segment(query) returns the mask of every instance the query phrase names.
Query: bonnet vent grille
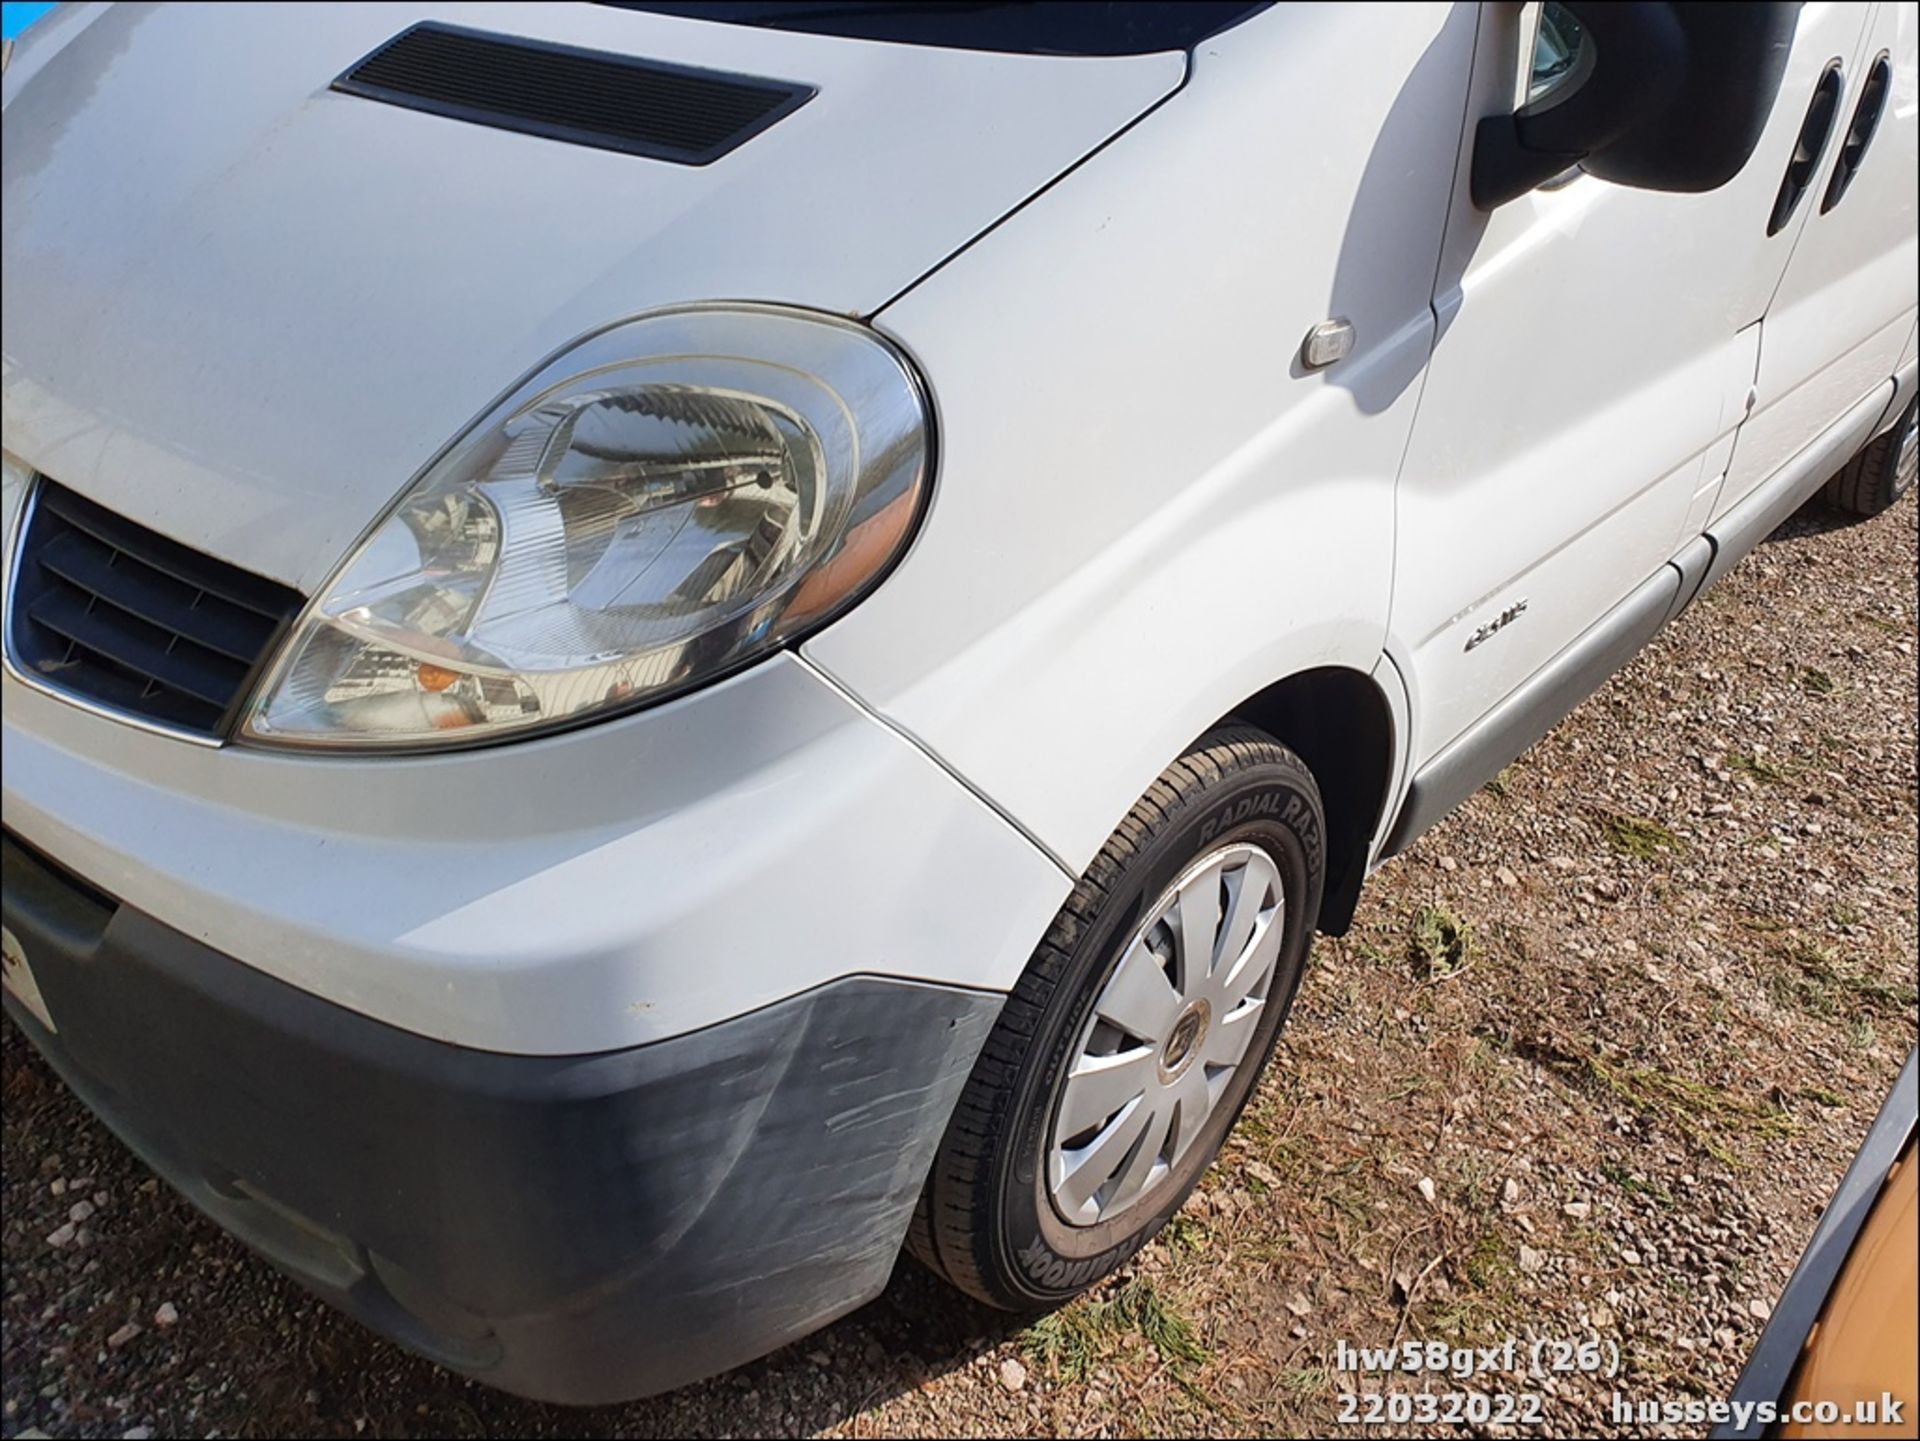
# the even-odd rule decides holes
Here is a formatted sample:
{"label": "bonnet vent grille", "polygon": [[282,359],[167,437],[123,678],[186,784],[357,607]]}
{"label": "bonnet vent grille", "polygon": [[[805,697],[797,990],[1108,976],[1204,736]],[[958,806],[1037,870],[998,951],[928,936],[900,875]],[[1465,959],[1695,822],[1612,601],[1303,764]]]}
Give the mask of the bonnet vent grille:
{"label": "bonnet vent grille", "polygon": [[385,43],[332,82],[335,91],[470,122],[585,146],[619,151],[687,165],[704,165],[721,157],[804,103],[815,93],[809,86],[698,69],[434,23],[421,23]]}

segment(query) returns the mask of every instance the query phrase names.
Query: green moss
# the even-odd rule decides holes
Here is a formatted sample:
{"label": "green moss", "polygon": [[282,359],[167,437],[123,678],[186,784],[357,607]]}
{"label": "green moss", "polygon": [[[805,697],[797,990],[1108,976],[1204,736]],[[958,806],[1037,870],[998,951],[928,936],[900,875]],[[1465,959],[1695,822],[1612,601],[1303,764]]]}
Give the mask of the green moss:
{"label": "green moss", "polygon": [[1738,752],[1729,754],[1728,760],[1731,768],[1753,776],[1768,783],[1780,783],[1790,778],[1789,770],[1762,757]]}
{"label": "green moss", "polygon": [[1826,696],[1834,694],[1840,689],[1839,683],[1827,672],[1815,667],[1802,667],[1799,674],[1800,685],[1806,693],[1818,696]]}
{"label": "green moss", "polygon": [[1646,860],[1655,858],[1661,851],[1677,851],[1682,849],[1682,841],[1664,825],[1647,818],[1611,812],[1603,817],[1601,823],[1603,835],[1608,845],[1617,852],[1638,859]]}
{"label": "green moss", "polygon": [[1471,924],[1444,907],[1431,906],[1424,909],[1416,919],[1412,941],[1412,956],[1417,972],[1428,979],[1457,972],[1470,962],[1476,952],[1476,942]]}

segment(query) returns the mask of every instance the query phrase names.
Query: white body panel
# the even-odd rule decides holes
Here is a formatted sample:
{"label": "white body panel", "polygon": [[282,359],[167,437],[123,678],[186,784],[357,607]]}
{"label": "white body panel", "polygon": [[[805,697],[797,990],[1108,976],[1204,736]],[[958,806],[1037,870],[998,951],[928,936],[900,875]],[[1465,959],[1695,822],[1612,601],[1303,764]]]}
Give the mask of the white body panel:
{"label": "white body panel", "polygon": [[[1177,54],[1083,61],[879,44],[708,24],[595,5],[116,6],[78,36],[5,106],[3,375],[8,447],[77,490],[163,533],[302,590],[312,590],[415,473],[498,395],[562,345],[618,319],[674,302],[725,299],[792,302],[851,314],[871,311],[1174,88],[1186,68]],[[334,76],[422,17],[809,84],[819,92],[799,110],[712,166],[673,165],[491,129],[329,91]],[[217,85],[188,78],[229,58]]]}
{"label": "white body panel", "polygon": [[[1882,3],[1846,62],[1839,123],[1802,205],[1804,223],[1766,318],[1753,414],[1742,428],[1729,473],[1717,499],[1716,514],[1730,509],[1895,370],[1920,300],[1920,215],[1916,215],[1915,176],[1920,170],[1919,10],[1911,3]],[[1819,211],[1870,64],[1884,51],[1892,64],[1892,90],[1867,155],[1842,199],[1826,214]]]}
{"label": "white body panel", "polygon": [[[1752,337],[1741,332],[1761,317],[1788,258],[1791,230],[1764,241],[1765,222],[1814,84],[1832,53],[1850,54],[1859,42],[1864,6],[1811,4],[1803,11],[1777,105],[1753,157],[1731,183],[1705,194],[1681,195],[1625,188],[1582,175],[1560,188],[1541,188],[1488,214],[1473,209],[1465,193],[1466,145],[1435,303],[1442,320],[1419,420],[1401,477],[1393,629],[1410,654],[1426,703],[1416,720],[1415,763],[1439,751],[1655,571],[1678,549],[1709,459],[1742,418],[1733,400],[1751,380]],[[1487,10],[1475,83],[1474,118],[1510,108],[1520,29],[1516,11]],[[1525,613],[1478,646],[1466,645],[1481,627],[1524,601]]]}
{"label": "white body panel", "polygon": [[[923,535],[877,597],[806,647],[808,654],[976,784],[1075,870],[1085,865],[1149,781],[1215,718],[1274,679],[1322,665],[1370,672],[1381,652],[1393,567],[1393,480],[1413,417],[1433,325],[1428,297],[1451,174],[1473,30],[1470,6],[1279,7],[1196,54],[1194,75],[1176,102],[1114,143],[879,317],[931,376],[942,438],[941,474]],[[1303,372],[1297,350],[1309,327],[1335,315],[1353,322],[1355,351],[1324,375]],[[1325,57],[1335,46],[1367,57],[1367,85]],[[981,295],[1018,298],[983,326]]]}
{"label": "white body panel", "polygon": [[[987,989],[1009,988],[1069,887],[1069,878],[925,756],[869,718],[795,658],[782,656],[698,696],[602,726],[512,747],[435,758],[309,759],[197,747],[141,732],[5,682],[5,826],[111,894],[202,942],[325,998],[418,1033],[489,1050],[557,1054],[617,1049],[688,1031],[851,973],[898,974]],[[942,903],[939,880],[962,875],[992,906]]]}
{"label": "white body panel", "polygon": [[[1517,6],[1277,6],[1183,54],[1093,60],[1016,56],[763,31],[584,6],[79,7],[23,46],[5,82],[4,445],[31,465],[146,526],[311,593],[417,470],[548,352],[632,313],[683,300],[774,301],[869,317],[921,368],[936,419],[932,499],[905,555],[872,595],[800,648],[664,705],[554,737],[435,757],[291,755],[161,738],[4,681],[4,823],[89,882],[255,968],[407,1030],[491,1050],[570,1055],[670,1037],[855,972],[1009,989],[1078,874],[1157,774],[1194,738],[1269,684],[1328,666],[1375,679],[1393,730],[1387,813],[1423,761],[1466,731],[1914,353],[1916,96],[1913,7],[1809,4],[1760,149],[1733,182],[1704,196],[1631,191],[1585,176],[1481,214],[1465,198],[1473,121],[1510,105],[1521,73]],[[818,86],[807,105],[710,168],[677,166],[506,133],[328,92],[330,78],[414,19],[425,16]],[[1853,193],[1817,217],[1828,161],[1793,224],[1769,242],[1763,228],[1814,79],[1831,54],[1857,69],[1884,43],[1896,57],[1894,100]],[[1300,363],[1307,330],[1334,317],[1352,323],[1354,351],[1322,372]],[[1524,596],[1525,617],[1470,651],[1464,638]],[[218,88],[188,82],[218,56],[232,62]]]}

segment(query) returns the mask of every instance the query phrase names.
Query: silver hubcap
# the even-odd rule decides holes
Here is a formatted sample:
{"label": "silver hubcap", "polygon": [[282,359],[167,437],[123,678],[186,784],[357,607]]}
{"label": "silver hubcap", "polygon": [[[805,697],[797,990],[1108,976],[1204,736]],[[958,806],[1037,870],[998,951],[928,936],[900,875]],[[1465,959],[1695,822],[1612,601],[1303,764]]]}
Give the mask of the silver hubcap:
{"label": "silver hubcap", "polygon": [[1914,482],[1920,471],[1920,410],[1911,411],[1907,424],[1900,440],[1896,460],[1894,490],[1896,494],[1903,494]]}
{"label": "silver hubcap", "polygon": [[1184,1160],[1244,1058],[1265,1006],[1283,938],[1284,888],[1275,862],[1258,846],[1241,843],[1223,847],[1199,859],[1167,888],[1129,941],[1082,1030],[1056,1103],[1049,1143],[1048,1184],[1057,1212],[1071,1225],[1089,1226],[1109,1221],[1152,1195]]}

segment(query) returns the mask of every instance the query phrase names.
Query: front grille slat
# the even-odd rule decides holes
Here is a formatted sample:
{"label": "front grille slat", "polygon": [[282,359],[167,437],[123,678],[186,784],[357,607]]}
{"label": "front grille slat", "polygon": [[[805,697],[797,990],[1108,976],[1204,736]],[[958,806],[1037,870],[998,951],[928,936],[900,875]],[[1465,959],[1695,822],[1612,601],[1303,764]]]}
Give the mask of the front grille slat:
{"label": "front grille slat", "polygon": [[[194,697],[157,686],[150,677],[134,673],[102,656],[68,645],[63,650],[64,659],[52,660],[34,670],[41,680],[56,689],[84,695],[87,700],[107,708],[189,731],[215,734],[225,712]],[[84,692],[67,682],[77,677],[83,680]]]}
{"label": "front grille slat", "polygon": [[138,525],[70,491],[43,480],[38,504],[114,549],[129,553],[151,568],[277,622],[285,611],[286,588],[213,558]]}
{"label": "front grille slat", "polygon": [[53,591],[37,599],[26,609],[29,620],[125,668],[151,678],[155,683],[222,707],[245,678],[245,668],[189,643],[183,646],[163,629],[129,615],[116,619],[99,611],[88,599],[71,591]]}
{"label": "front grille slat", "polygon": [[153,571],[129,552],[116,552],[94,538],[75,531],[57,537],[40,553],[40,562],[59,577],[98,600],[185,637],[197,645],[240,662],[243,667],[251,665],[274,630],[274,622],[252,611],[228,604],[200,605],[205,593],[163,572]]}
{"label": "front grille slat", "polygon": [[283,630],[304,602],[299,593],[159,535],[43,477],[39,477],[19,547],[7,622],[7,649],[17,667],[49,687],[113,710],[183,730],[219,737]]}

